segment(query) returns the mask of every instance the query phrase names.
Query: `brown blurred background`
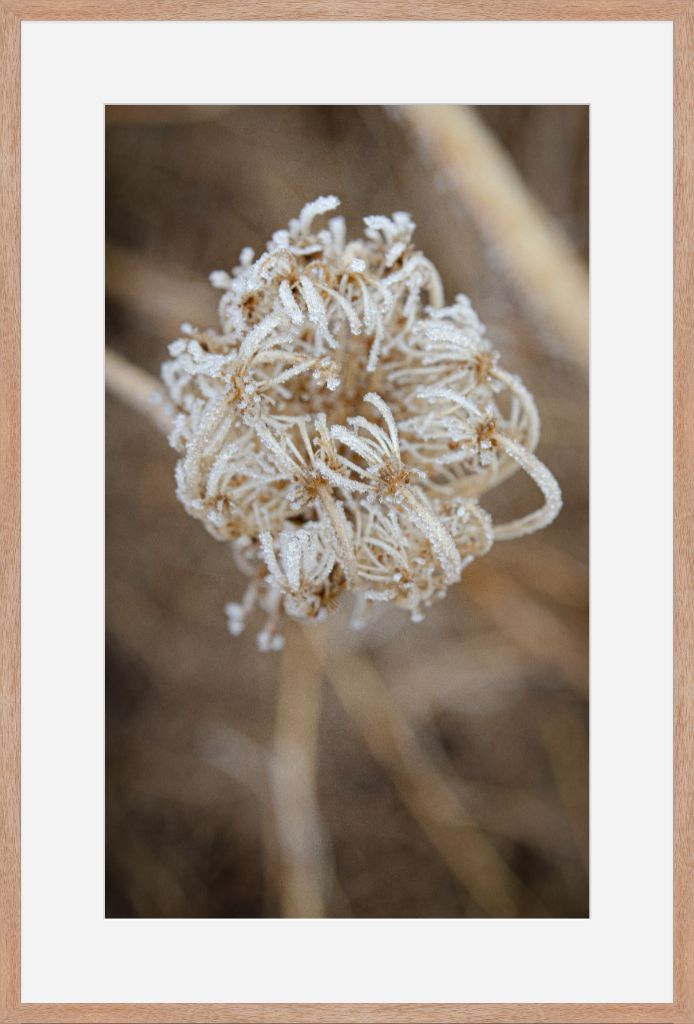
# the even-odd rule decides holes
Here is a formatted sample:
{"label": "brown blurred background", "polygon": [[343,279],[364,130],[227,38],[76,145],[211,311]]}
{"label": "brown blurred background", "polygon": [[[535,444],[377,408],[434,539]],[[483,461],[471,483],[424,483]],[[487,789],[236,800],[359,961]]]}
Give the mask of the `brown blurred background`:
{"label": "brown blurred background", "polygon": [[[257,653],[253,629],[236,640],[226,633],[223,605],[244,589],[228,551],[186,515],[174,496],[174,454],[149,421],[109,397],[106,408],[106,751],[106,915],[112,917],[249,917],[268,916],[445,917],[490,915],[580,917],[588,914],[588,371],[516,281],[493,236],[431,165],[402,123],[378,107],[109,107],[106,116],[107,344],[155,375],[182,320],[214,325],[217,294],[205,281],[210,270],[233,266],[243,245],[261,251],[271,234],[318,194],[337,193],[353,234],[363,215],[408,210],[418,224],[415,241],[438,266],[449,298],[461,290],[469,294],[508,370],[521,374],[537,401],[544,426],[538,454],[558,477],[565,499],[559,520],[539,535],[498,545],[415,627],[402,612],[388,611],[362,634],[351,634],[339,613],[310,649],[297,630],[282,655]],[[586,107],[477,107],[477,113],[511,156],[529,188],[586,260],[588,239],[588,113]],[[538,502],[532,485],[518,477],[482,503],[503,517],[525,512]]]}

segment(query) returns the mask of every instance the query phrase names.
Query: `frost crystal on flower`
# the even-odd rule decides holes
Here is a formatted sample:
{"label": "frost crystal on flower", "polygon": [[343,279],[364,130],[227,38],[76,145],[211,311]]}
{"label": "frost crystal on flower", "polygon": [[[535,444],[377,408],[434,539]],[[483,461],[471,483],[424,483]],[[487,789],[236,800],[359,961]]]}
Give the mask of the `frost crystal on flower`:
{"label": "frost crystal on flower", "polygon": [[[532,397],[519,379],[504,370],[465,294],[446,307],[437,269],[411,242],[415,225],[407,213],[366,217],[364,237],[347,242],[343,218],[334,217],[323,227],[315,222],[340,204],[330,195],[308,203],[286,230],[276,231],[261,257],[245,248],[234,271],[214,271],[210,282],[221,291],[219,331],[184,324],[161,374],[178,413],[169,441],[181,455],[176,471],[177,495],[187,510],[219,540],[230,542],[238,567],[251,579],[243,602],[226,605],[230,632],[237,636],[257,608],[268,617],[257,638],[261,650],[278,650],[282,645],[282,616],[318,620],[335,607],[343,592],[354,595],[354,625],[362,624],[374,608],[389,602],[408,610],[414,622],[455,583],[470,560],[487,552],[495,540],[515,538],[549,525],[561,508],[561,494],[552,475],[533,453],[539,438],[539,417]],[[545,497],[543,507],[513,522],[495,525],[479,503],[481,496],[520,467],[528,473]]]}

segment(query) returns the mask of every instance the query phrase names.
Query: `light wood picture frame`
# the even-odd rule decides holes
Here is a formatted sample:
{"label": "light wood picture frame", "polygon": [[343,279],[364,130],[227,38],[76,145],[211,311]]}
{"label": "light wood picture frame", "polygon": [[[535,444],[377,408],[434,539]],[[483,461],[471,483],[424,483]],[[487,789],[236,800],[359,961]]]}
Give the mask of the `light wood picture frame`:
{"label": "light wood picture frame", "polygon": [[[242,6],[222,0],[112,0],[0,0],[0,242],[3,257],[0,284],[2,291],[0,403],[0,508],[2,512],[0,607],[3,630],[1,656],[0,784],[2,836],[0,874],[0,1022],[239,1022],[340,1022],[375,1021],[508,1022],[657,1022],[686,1024],[694,1019],[694,569],[694,361],[691,350],[694,327],[694,1],[633,2],[580,0],[567,4],[537,0],[514,3],[439,0],[425,4],[402,0],[388,4],[387,16],[379,15],[363,0],[327,2],[323,0],[262,0]],[[317,1004],[28,1004],[20,999],[20,227],[20,31],[23,20],[267,20],[657,20],[673,22],[675,47],[675,193],[674,450],[675,596],[674,645],[675,750],[674,917],[674,1002],[670,1004]]]}

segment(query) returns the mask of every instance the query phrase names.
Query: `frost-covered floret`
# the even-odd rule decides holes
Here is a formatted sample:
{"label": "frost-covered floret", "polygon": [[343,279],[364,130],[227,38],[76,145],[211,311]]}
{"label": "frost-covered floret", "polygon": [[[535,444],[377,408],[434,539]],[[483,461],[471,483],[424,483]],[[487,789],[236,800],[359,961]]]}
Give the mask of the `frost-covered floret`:
{"label": "frost-covered floret", "polygon": [[[447,307],[437,269],[413,244],[414,224],[407,213],[366,217],[364,236],[348,242],[342,217],[319,221],[340,204],[333,195],[310,201],[286,229],[276,231],[260,257],[244,248],[236,268],[211,274],[211,284],[221,290],[219,331],[183,325],[161,374],[178,413],[169,441],[182,454],[176,470],[177,495],[187,510],[219,540],[230,542],[238,565],[251,580],[243,601],[226,605],[230,632],[237,636],[258,607],[267,615],[257,640],[262,650],[278,650],[282,644],[282,616],[316,620],[335,608],[343,592],[354,596],[355,626],[388,602],[407,610],[415,621],[457,581],[470,560],[487,552],[495,540],[517,537],[548,525],[561,509],[561,494],[554,478],[532,453],[539,439],[539,419],[533,398],[518,378],[504,371],[467,296],[460,295]],[[536,482],[546,500],[541,509],[510,523],[494,525],[478,499],[520,467]]]}

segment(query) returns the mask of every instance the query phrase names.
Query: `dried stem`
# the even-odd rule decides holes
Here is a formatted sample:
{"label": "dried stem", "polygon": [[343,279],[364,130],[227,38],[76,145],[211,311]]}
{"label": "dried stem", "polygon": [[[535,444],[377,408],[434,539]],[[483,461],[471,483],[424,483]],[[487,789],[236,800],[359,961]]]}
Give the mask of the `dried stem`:
{"label": "dried stem", "polygon": [[586,268],[569,242],[530,193],[509,156],[472,108],[452,105],[416,105],[399,107],[399,113],[427,157],[443,174],[532,304],[540,306],[542,311],[561,332],[570,355],[583,366],[588,362],[588,280]]}
{"label": "dried stem", "polygon": [[319,918],[325,916],[325,891],[331,872],[327,860],[327,839],[318,804],[316,775],[321,685],[321,673],[317,661],[304,657],[299,633],[288,630],[288,639],[282,659],[276,716],[272,773],[273,801],[280,853],[279,879],[282,916],[294,918]]}

